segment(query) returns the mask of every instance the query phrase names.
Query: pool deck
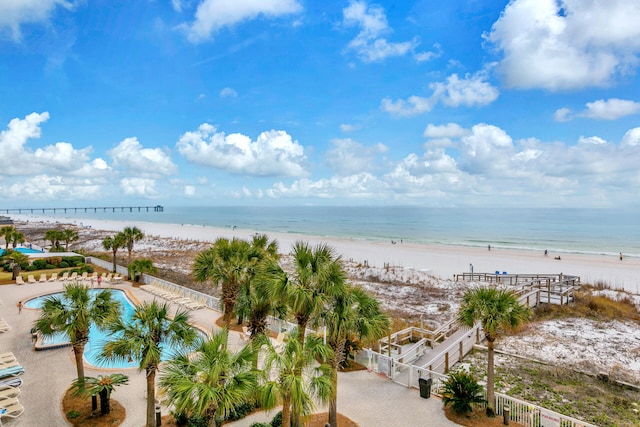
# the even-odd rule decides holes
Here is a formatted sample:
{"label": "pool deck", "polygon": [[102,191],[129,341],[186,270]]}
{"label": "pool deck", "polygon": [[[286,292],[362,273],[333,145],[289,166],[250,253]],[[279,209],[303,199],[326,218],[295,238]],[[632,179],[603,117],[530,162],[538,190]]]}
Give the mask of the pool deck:
{"label": "pool deck", "polygon": [[[34,352],[30,330],[40,310],[24,308],[18,315],[17,303],[38,296],[63,290],[62,281],[20,285],[0,285],[0,314],[13,329],[0,335],[0,353],[13,352],[25,371],[19,399],[26,411],[17,419],[3,417],[2,422],[5,427],[20,426],[70,426],[61,412],[61,397],[77,375],[72,352],[70,347]],[[410,426],[457,426],[444,416],[441,399],[421,399],[417,390],[410,390],[374,373],[360,371],[339,374],[338,405],[339,411],[363,427]],[[146,386],[144,374],[135,369],[96,369],[85,365],[85,376],[96,376],[111,372],[119,372],[129,376],[129,384],[115,389],[112,398],[121,403],[127,410],[127,419],[123,426],[140,427],[145,424]],[[222,314],[207,308],[190,312],[193,323],[205,330],[215,329],[215,321]],[[133,286],[127,282],[112,286],[102,286],[126,290],[132,299],[139,302],[155,299],[164,300]],[[227,425],[238,427],[250,426],[254,422],[270,420],[278,410],[274,410],[269,413],[260,412],[244,419]],[[230,345],[235,346],[243,345],[239,333],[230,332]],[[163,415],[169,413],[163,407]],[[174,309],[180,306],[173,304]]]}

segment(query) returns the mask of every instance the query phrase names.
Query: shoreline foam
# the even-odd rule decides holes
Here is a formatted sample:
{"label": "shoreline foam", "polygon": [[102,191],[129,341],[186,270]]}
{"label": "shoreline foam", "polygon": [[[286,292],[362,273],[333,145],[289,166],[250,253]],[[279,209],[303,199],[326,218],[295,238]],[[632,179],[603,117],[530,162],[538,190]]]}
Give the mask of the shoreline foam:
{"label": "shoreline foam", "polygon": [[[380,267],[387,265],[430,272],[435,276],[452,279],[453,275],[471,271],[471,264],[475,273],[507,272],[511,274],[556,274],[561,273],[580,276],[583,283],[604,283],[616,289],[621,289],[640,295],[640,258],[626,258],[621,261],[616,257],[604,255],[591,255],[564,253],[545,256],[542,252],[512,249],[482,248],[466,246],[389,242],[283,233],[266,232],[270,239],[278,240],[280,253],[288,253],[295,242],[301,240],[314,244],[323,242],[331,246],[345,259]],[[218,237],[247,239],[256,233],[264,233],[260,230],[215,228],[208,226],[173,224],[141,221],[128,221],[82,218],[64,218],[22,214],[12,216],[15,220],[73,224],[77,226],[109,231],[121,231],[124,227],[135,225],[146,234],[168,238],[212,242]],[[554,259],[559,254],[562,260]]]}

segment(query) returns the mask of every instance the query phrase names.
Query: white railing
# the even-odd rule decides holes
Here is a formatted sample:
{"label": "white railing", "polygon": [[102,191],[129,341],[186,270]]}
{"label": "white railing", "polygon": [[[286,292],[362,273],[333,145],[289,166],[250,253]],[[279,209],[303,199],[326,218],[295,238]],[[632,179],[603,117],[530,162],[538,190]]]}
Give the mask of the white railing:
{"label": "white railing", "polygon": [[465,334],[461,336],[452,342],[445,348],[441,350],[433,357],[422,365],[421,368],[432,371],[443,373],[447,373],[454,364],[462,360],[465,355],[471,350],[476,343],[477,339],[477,334],[480,329],[480,325],[477,325],[472,328],[467,330]]}
{"label": "white railing", "polygon": [[509,406],[510,420],[528,427],[554,426],[565,427],[596,427],[598,426],[574,418],[563,415],[551,410],[500,393],[495,393],[496,397],[495,407],[497,415],[503,416],[505,407]]}
{"label": "white railing", "polygon": [[[113,267],[113,263],[108,261],[103,260],[99,258],[93,257],[86,257],[85,260],[87,262],[98,266],[108,271],[112,271]],[[116,264],[116,273],[120,274],[124,276],[128,276],[128,269],[125,267]]]}
{"label": "white railing", "polygon": [[145,274],[143,274],[141,279],[144,284],[157,286],[179,295],[185,298],[189,298],[193,300],[204,304],[211,309],[222,312],[220,299],[216,297],[170,282],[169,281]]}

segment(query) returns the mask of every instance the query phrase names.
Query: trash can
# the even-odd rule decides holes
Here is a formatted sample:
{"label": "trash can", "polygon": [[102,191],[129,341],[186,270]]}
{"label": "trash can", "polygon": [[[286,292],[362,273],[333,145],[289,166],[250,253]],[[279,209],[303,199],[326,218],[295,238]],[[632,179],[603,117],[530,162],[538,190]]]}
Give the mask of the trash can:
{"label": "trash can", "polygon": [[420,397],[425,398],[430,398],[431,393],[432,379],[428,378],[429,379],[420,378],[419,381]]}

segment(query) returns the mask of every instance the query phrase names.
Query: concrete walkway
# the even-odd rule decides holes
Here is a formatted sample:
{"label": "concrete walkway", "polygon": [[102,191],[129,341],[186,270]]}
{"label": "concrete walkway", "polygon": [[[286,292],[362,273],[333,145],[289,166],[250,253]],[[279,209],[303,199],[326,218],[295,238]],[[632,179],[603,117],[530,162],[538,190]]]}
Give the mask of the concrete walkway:
{"label": "concrete walkway", "polygon": [[[25,408],[24,414],[17,419],[3,418],[2,423],[6,427],[21,426],[27,427],[44,426],[70,426],[62,413],[61,400],[65,391],[76,377],[76,369],[70,347],[37,352],[33,350],[33,343],[29,331],[39,314],[39,310],[25,309],[18,315],[17,303],[41,295],[60,291],[64,288],[61,282],[19,285],[0,285],[0,314],[12,328],[10,332],[0,333],[0,353],[12,351],[25,370],[19,400]],[[360,371],[339,374],[338,407],[339,411],[363,427],[414,426],[457,426],[444,417],[441,400],[436,398],[422,399],[417,391],[403,387],[373,373]],[[145,391],[146,385],[144,375],[135,369],[116,370],[129,376],[129,384],[115,389],[112,396],[126,408],[127,419],[123,426],[139,427],[144,425],[146,404]],[[221,313],[207,308],[191,312],[194,323],[204,329],[211,330]],[[152,295],[125,282],[112,287],[125,290],[137,301],[148,301],[154,299]],[[278,411],[262,412],[228,425],[237,426],[248,426],[254,422],[270,420]],[[115,371],[93,368],[85,365],[85,376],[95,376]],[[230,345],[240,345],[242,341],[238,333],[230,332]],[[163,408],[163,414],[168,413],[167,408]]]}

